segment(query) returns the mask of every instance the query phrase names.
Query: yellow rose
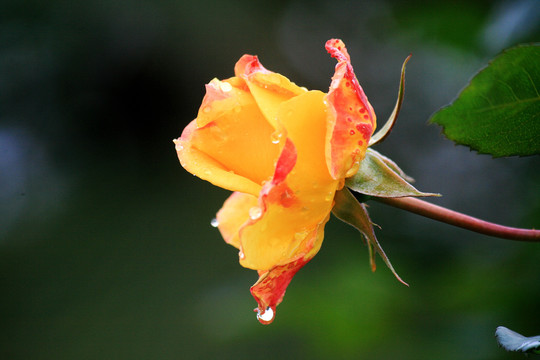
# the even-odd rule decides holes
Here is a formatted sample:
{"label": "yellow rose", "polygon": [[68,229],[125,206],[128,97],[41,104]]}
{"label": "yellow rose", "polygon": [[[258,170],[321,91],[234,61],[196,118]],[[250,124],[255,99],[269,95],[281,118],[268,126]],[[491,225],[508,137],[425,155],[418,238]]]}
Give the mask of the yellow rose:
{"label": "yellow rose", "polygon": [[239,249],[240,265],[258,271],[259,279],[250,289],[258,304],[258,318],[263,324],[273,322],[276,307],[282,300],[287,286],[296,272],[315,256],[322,244],[325,226],[333,206],[335,192],[343,187],[344,179],[355,174],[364,155],[376,124],[375,114],[356,78],[344,43],[336,38],[326,42],[326,50],[338,61],[328,94],[315,90],[310,91],[298,86],[283,76],[265,69],[256,56],[244,55],[236,64],[234,77],[221,81],[214,78],[206,87],[206,93],[196,119],[187,126],[180,137],[174,141],[180,162],[186,170],[220,187],[233,191],[217,214],[218,227],[225,241]]}

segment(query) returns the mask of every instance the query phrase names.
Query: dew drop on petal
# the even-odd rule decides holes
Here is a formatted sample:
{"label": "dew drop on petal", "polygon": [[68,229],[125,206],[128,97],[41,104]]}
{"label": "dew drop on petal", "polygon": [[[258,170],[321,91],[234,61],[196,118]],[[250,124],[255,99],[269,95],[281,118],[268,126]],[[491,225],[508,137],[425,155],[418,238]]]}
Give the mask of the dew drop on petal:
{"label": "dew drop on petal", "polygon": [[217,228],[219,225],[219,221],[215,218],[213,219],[212,219],[210,223],[212,227]]}
{"label": "dew drop on petal", "polygon": [[349,134],[350,132],[350,135],[354,135],[355,133],[355,131],[354,130],[350,130]]}
{"label": "dew drop on petal", "polygon": [[175,150],[178,151],[182,151],[184,148],[182,142],[182,141],[176,139],[174,140],[173,141],[175,145]]}
{"label": "dew drop on petal", "polygon": [[274,144],[278,144],[280,142],[283,135],[281,132],[277,131],[276,131],[271,134],[271,142]]}
{"label": "dew drop on petal", "polygon": [[205,113],[209,113],[211,111],[211,107],[210,106],[206,106],[203,108],[203,112]]}
{"label": "dew drop on petal", "polygon": [[273,320],[274,316],[274,312],[272,308],[271,307],[267,307],[265,311],[261,312],[260,309],[257,309],[257,320],[262,323],[265,324],[265,323],[269,323]]}
{"label": "dew drop on petal", "polygon": [[241,249],[238,254],[239,255],[239,259],[242,260],[245,258],[245,255],[243,251]]}
{"label": "dew drop on petal", "polygon": [[262,213],[262,209],[259,207],[256,206],[251,208],[250,207],[249,214],[250,219],[255,220],[259,219],[261,217]]}
{"label": "dew drop on petal", "polygon": [[232,85],[230,83],[224,82],[220,82],[220,89],[224,92],[228,92],[232,90]]}

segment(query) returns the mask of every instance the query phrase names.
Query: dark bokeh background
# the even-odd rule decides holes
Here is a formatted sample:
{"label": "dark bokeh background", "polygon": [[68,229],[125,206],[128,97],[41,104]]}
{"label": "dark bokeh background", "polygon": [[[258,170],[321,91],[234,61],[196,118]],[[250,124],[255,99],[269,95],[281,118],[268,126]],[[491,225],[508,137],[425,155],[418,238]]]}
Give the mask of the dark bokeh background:
{"label": "dark bokeh background", "polygon": [[492,359],[523,358],[498,349],[493,334],[499,324],[529,335],[540,335],[540,245],[487,238],[377,204],[370,206],[372,219],[382,227],[377,236],[410,289],[397,282],[379,260],[378,272],[370,273],[367,252],[357,232],[333,218],[327,227],[325,243],[319,255],[295,277],[273,325],[265,327],[256,322],[249,286],[256,280],[256,274],[237,265],[237,251],[224,243],[210,222],[228,194],[192,176],[180,168],[172,141],[195,116],[208,80],[232,76],[234,63],[244,53],[258,54],[264,65],[309,88],[328,89],[335,62],[324,52],[324,41],[337,36],[347,43],[357,74],[382,123],[390,113],[395,100],[401,63],[410,52],[404,109],[391,136],[376,149],[397,161],[416,180],[419,189],[445,195],[431,201],[492,221],[520,227],[540,227],[540,162],[538,157],[498,159],[476,154],[445,139],[437,126],[427,124],[429,115],[451,101],[472,75],[505,47],[540,39],[540,3],[536,0],[431,2],[413,1],[253,1],[185,0],[125,1],[3,0],[0,9],[0,359],[8,359],[404,359]]}

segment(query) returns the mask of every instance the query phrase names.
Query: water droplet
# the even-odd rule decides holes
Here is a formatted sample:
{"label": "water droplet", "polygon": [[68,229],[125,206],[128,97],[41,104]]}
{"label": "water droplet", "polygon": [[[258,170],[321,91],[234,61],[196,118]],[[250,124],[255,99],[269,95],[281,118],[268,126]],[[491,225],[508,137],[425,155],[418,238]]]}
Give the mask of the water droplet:
{"label": "water droplet", "polygon": [[210,106],[206,106],[203,108],[203,112],[205,113],[209,113],[211,111],[211,107]]}
{"label": "water droplet", "polygon": [[267,307],[266,310],[262,311],[262,313],[260,309],[257,309],[257,320],[262,323],[264,324],[268,324],[273,321],[274,317],[274,312],[272,308],[271,307]]}
{"label": "water droplet", "polygon": [[220,89],[224,92],[228,92],[232,90],[232,85],[230,83],[224,82],[220,82]]}
{"label": "water droplet", "polygon": [[283,135],[281,132],[277,131],[276,131],[271,134],[271,142],[274,144],[278,144],[280,142]]}
{"label": "water droplet", "polygon": [[255,207],[250,208],[249,212],[249,216],[252,220],[256,220],[260,218],[262,215],[262,209],[259,207],[255,206]]}
{"label": "water droplet", "polygon": [[210,223],[212,227],[217,228],[219,225],[219,220],[218,222],[217,218],[213,218],[215,219],[212,219]]}
{"label": "water droplet", "polygon": [[328,193],[325,197],[325,201],[327,201],[327,202],[332,200],[334,196],[334,194],[332,193]]}
{"label": "water droplet", "polygon": [[175,150],[178,151],[182,151],[184,148],[182,142],[183,141],[177,140],[175,138],[174,142],[175,146]]}
{"label": "water droplet", "polygon": [[241,249],[238,254],[239,255],[239,259],[242,260],[245,258],[245,255],[243,251]]}
{"label": "water droplet", "polygon": [[354,135],[355,133],[355,131],[354,130],[350,130],[349,134],[350,132],[350,135]]}

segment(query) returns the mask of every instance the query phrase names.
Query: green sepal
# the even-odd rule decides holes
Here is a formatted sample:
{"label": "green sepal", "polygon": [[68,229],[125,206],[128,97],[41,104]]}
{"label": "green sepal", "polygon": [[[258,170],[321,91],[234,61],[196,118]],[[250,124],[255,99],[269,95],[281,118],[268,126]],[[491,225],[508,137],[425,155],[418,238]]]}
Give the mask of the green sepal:
{"label": "green sepal", "polygon": [[364,158],[360,164],[359,169],[355,175],[346,180],[345,185],[354,191],[368,196],[390,198],[412,196],[418,197],[429,196],[440,196],[439,194],[425,193],[418,190],[408,182],[412,181],[393,161],[372,149],[368,149]]}
{"label": "green sepal", "polygon": [[337,192],[334,199],[335,203],[332,212],[337,218],[353,226],[364,236],[369,253],[371,267],[372,271],[376,271],[375,256],[375,252],[379,254],[385,263],[399,281],[408,286],[408,284],[402,280],[393,267],[390,261],[377,240],[373,227],[373,224],[370,219],[365,204],[359,202],[347,188],[344,188]]}
{"label": "green sepal", "polygon": [[389,118],[383,127],[372,136],[369,142],[369,146],[373,145],[385,139],[390,133],[396,121],[402,105],[404,95],[405,77],[405,70],[407,62],[409,61],[412,55],[409,55],[405,60],[402,66],[401,72],[400,83],[398,93],[398,97],[394,108]]}

